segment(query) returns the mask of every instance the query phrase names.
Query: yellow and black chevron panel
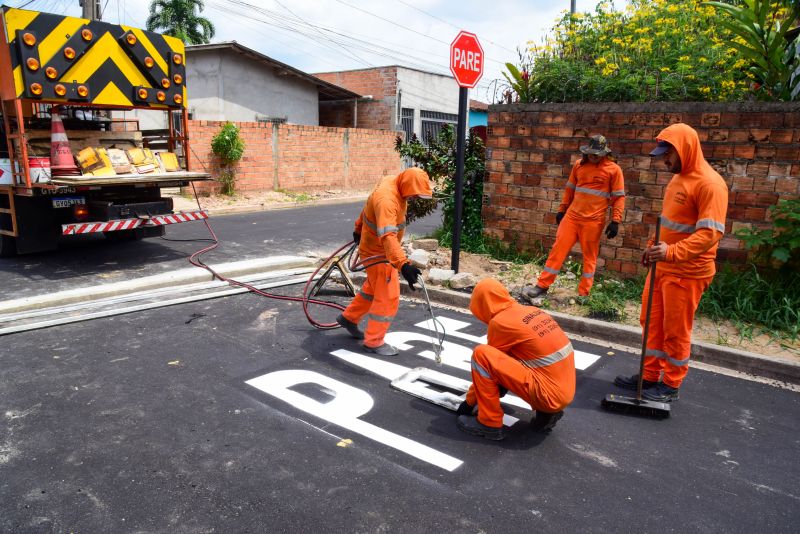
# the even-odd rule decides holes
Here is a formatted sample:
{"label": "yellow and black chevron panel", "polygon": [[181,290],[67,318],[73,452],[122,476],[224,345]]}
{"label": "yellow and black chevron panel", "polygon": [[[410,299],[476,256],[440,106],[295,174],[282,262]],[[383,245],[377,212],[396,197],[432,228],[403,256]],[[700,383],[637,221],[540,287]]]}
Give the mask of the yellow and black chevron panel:
{"label": "yellow and black chevron panel", "polygon": [[179,108],[186,105],[185,45],[176,38],[125,26],[109,24],[105,22],[5,7],[3,15],[17,97],[52,102],[68,102],[127,107]]}

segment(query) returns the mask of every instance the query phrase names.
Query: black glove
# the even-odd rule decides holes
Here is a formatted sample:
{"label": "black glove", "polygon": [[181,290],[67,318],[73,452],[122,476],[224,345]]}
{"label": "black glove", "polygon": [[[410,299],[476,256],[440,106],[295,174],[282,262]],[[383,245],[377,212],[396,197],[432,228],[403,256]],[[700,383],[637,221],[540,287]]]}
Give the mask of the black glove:
{"label": "black glove", "polygon": [[405,263],[401,268],[401,273],[406,280],[409,286],[412,290],[416,289],[414,285],[417,281],[417,279],[421,274],[421,270],[410,263]]}
{"label": "black glove", "polygon": [[556,215],[556,222],[557,226],[559,225],[565,214],[565,212],[558,212]]}
{"label": "black glove", "polygon": [[605,234],[608,239],[612,239],[617,236],[619,227],[619,222],[613,221],[606,227]]}
{"label": "black glove", "polygon": [[456,413],[458,415],[472,415],[474,408],[475,407],[470,405],[465,401],[458,406]]}
{"label": "black glove", "polygon": [[354,231],[353,234],[353,240],[355,244],[359,244],[360,243],[361,235],[360,233]]}

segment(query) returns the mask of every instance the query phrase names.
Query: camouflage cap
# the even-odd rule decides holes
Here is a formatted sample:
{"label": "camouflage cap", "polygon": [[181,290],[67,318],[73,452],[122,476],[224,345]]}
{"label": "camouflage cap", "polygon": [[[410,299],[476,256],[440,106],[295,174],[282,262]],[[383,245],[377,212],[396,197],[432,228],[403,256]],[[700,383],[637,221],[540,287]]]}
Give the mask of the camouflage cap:
{"label": "camouflage cap", "polygon": [[580,147],[580,151],[582,154],[589,155],[605,156],[611,153],[607,139],[602,135],[595,135],[590,138],[589,145]]}

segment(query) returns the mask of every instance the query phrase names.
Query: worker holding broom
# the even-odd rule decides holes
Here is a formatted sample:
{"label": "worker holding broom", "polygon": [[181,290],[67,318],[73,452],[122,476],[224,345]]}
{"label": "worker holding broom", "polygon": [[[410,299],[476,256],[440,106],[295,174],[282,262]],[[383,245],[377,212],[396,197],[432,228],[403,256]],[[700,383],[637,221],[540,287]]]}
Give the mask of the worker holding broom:
{"label": "worker holding broom", "polygon": [[472,384],[467,392],[465,401],[458,408],[457,427],[464,432],[493,440],[505,439],[500,398],[507,391],[511,391],[530,404],[536,415],[531,424],[532,430],[548,433],[563,415],[564,408],[572,402],[575,392],[575,371],[573,346],[550,314],[538,308],[517,303],[501,283],[492,279],[483,279],[475,286],[470,303],[470,310],[477,318],[488,325],[487,344],[477,346],[472,353]]}
{"label": "worker holding broom", "polygon": [[[406,223],[407,201],[416,198],[432,198],[432,190],[428,174],[420,168],[409,168],[397,175],[384,177],[371,193],[355,223],[353,237],[359,248],[360,259],[366,266],[367,279],[357,295],[336,321],[356,339],[362,339],[365,350],[384,356],[393,356],[399,354],[396,348],[384,342],[384,338],[398,310],[400,291],[398,270],[413,290],[421,270],[410,263],[401,246]],[[358,324],[365,315],[368,319],[366,333],[359,330]]]}
{"label": "worker holding broom", "polygon": [[583,259],[583,269],[578,288],[579,296],[587,297],[593,285],[601,237],[606,220],[609,203],[612,208],[611,221],[605,229],[606,238],[611,239],[617,236],[623,216],[625,197],[624,177],[621,169],[613,160],[613,154],[605,137],[601,135],[591,137],[588,145],[580,148],[582,156],[574,165],[570,174],[559,209],[555,219],[558,226],[555,242],[549,254],[543,271],[539,277],[535,286],[526,286],[521,292],[529,301],[543,296],[554,281],[574,244],[580,242]]}
{"label": "worker holding broom", "polygon": [[[659,262],[654,281],[648,277],[642,296],[642,315],[640,321],[644,328],[649,285],[654,284],[650,323],[644,354],[642,397],[651,401],[670,402],[679,399],[679,389],[688,371],[694,315],[703,293],[709,286],[715,273],[715,260],[718,244],[724,233],[728,200],[728,189],[724,180],[704,159],[697,131],[685,124],[677,123],[668,127],[658,134],[656,148],[650,152],[650,156],[662,156],[665,164],[674,175],[666,187],[661,216],[661,237],[659,243],[649,242],[642,259],[644,265]],[[621,388],[636,390],[639,378],[638,374],[629,377],[618,376],[614,383]]]}

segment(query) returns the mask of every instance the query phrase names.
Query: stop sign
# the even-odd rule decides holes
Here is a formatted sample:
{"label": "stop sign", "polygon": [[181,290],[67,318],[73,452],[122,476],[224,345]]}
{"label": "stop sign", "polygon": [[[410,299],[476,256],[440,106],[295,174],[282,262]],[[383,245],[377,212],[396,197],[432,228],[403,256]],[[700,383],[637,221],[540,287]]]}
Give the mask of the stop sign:
{"label": "stop sign", "polygon": [[450,53],[450,69],[456,80],[459,86],[466,88],[474,88],[482,76],[484,67],[484,53],[476,35],[472,33],[461,30],[451,44]]}

